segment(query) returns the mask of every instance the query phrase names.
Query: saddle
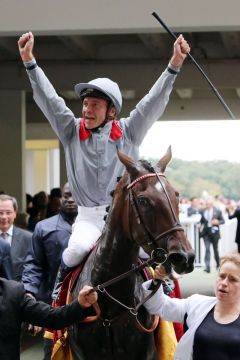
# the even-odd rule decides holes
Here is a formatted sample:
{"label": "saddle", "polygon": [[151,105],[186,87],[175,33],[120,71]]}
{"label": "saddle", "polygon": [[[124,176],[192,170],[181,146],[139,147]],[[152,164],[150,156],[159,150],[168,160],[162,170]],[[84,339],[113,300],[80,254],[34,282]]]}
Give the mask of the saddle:
{"label": "saddle", "polygon": [[[154,332],[155,342],[157,350],[157,360],[172,360],[176,348],[177,342],[183,334],[183,329],[182,324],[169,322],[159,319],[159,324]],[[67,328],[59,330],[53,330],[47,329],[45,332],[44,337],[53,340],[53,350],[51,360],[74,360],[69,344]],[[72,301],[71,291],[82,269],[85,261],[80,265],[69,272],[63,281],[58,296],[53,302],[52,307],[58,307],[71,303]],[[150,266],[141,271],[141,275],[145,281],[153,278],[153,270]],[[170,296],[173,297],[177,297],[181,298],[181,294],[178,281],[174,280],[175,287]],[[86,318],[85,322],[96,320],[92,316],[92,319]],[[98,318],[98,309],[95,307],[96,319]]]}
{"label": "saddle", "polygon": [[[46,329],[44,334],[44,338],[52,339],[53,343],[53,349],[51,359],[54,360],[74,360],[69,343],[68,338],[67,328],[65,328],[60,330],[56,330]],[[62,284],[57,298],[53,301],[52,306],[57,307],[65,305],[71,303],[72,299],[71,298],[71,292],[70,290],[73,282],[74,282],[81,270],[82,266],[78,266],[78,267],[68,273],[64,280]]]}

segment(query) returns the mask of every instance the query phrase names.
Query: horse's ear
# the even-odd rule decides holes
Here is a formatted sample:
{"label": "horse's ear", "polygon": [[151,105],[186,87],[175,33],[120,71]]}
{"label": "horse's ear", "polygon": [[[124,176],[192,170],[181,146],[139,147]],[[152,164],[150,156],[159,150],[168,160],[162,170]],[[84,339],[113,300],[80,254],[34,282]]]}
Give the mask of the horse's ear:
{"label": "horse's ear", "polygon": [[132,179],[138,176],[139,172],[137,168],[137,165],[135,161],[125,154],[118,149],[118,146],[117,148],[117,152],[119,159],[123,164],[126,168]]}
{"label": "horse's ear", "polygon": [[169,146],[165,155],[160,159],[156,165],[156,167],[160,169],[160,171],[164,173],[165,170],[168,164],[171,160],[172,159],[172,155],[171,146]]}

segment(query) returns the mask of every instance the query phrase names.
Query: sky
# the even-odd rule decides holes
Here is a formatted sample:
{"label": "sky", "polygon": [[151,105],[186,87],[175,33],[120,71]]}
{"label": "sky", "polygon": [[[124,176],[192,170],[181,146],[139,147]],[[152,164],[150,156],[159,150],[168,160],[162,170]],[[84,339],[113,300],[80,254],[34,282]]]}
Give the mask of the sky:
{"label": "sky", "polygon": [[202,161],[219,160],[227,160],[231,162],[235,162],[240,163],[240,152],[239,148],[240,138],[240,120],[188,121],[162,121],[160,120],[154,124],[147,134],[140,148],[140,157],[159,159],[164,155],[169,145],[172,145],[172,153],[174,158],[191,161],[194,160]]}

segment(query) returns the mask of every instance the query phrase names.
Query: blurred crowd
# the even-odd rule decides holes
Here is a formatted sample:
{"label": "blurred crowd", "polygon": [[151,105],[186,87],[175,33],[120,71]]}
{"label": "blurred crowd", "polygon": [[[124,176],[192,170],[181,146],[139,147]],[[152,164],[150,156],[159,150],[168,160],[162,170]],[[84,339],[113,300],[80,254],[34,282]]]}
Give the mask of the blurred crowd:
{"label": "blurred crowd", "polygon": [[61,207],[62,189],[57,187],[58,188],[52,188],[49,195],[46,191],[41,191],[37,193],[33,196],[27,193],[26,196],[26,212],[18,212],[14,224],[19,227],[33,232],[37,223],[42,220],[58,214]]}
{"label": "blurred crowd", "polygon": [[206,209],[206,204],[209,199],[213,202],[213,206],[221,211],[224,218],[225,218],[226,221],[232,213],[234,213],[235,210],[240,208],[240,200],[237,201],[232,199],[226,198],[221,195],[217,195],[213,197],[211,196],[206,192],[204,192],[202,197],[190,197],[192,198],[182,197],[180,200],[179,207],[180,215],[183,217],[188,217],[193,215],[200,214]]}
{"label": "blurred crowd", "polygon": [[[61,188],[56,187],[51,189],[50,194],[43,190],[34,195],[26,194],[26,211],[22,213],[18,213],[14,222],[16,226],[33,232],[37,223],[40,221],[55,215],[59,213],[61,205],[62,192]],[[221,195],[217,195],[214,197],[210,196],[206,191],[201,197],[181,197],[179,207],[180,217],[190,217],[197,214],[201,214],[206,208],[206,203],[210,198],[213,202],[213,206],[220,210],[225,220],[227,220],[236,210],[240,209],[240,200],[235,200],[227,198]]]}
{"label": "blurred crowd", "polygon": [[206,191],[203,197],[199,198],[197,197],[193,197],[189,199],[185,198],[182,198],[179,204],[180,216],[180,221],[192,218],[195,222],[199,234],[199,238],[203,239],[205,247],[205,255],[204,259],[205,263],[205,272],[210,273],[211,269],[211,253],[210,249],[212,246],[217,270],[219,267],[219,253],[218,246],[221,235],[220,225],[222,225],[227,221],[235,218],[237,221],[237,226],[235,236],[235,241],[237,245],[238,252],[240,253],[240,202],[230,199],[225,198],[222,196],[218,195],[214,197],[209,196]]}

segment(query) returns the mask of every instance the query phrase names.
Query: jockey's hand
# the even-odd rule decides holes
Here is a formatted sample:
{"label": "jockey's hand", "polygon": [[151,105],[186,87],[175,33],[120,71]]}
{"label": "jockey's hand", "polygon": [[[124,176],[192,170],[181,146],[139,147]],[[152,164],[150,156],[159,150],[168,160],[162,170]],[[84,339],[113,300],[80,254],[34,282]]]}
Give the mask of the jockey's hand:
{"label": "jockey's hand", "polygon": [[80,290],[79,294],[78,299],[79,304],[83,307],[89,307],[95,303],[97,302],[97,300],[98,296],[96,291],[92,291],[92,287],[86,285]]}
{"label": "jockey's hand", "polygon": [[166,276],[167,276],[164,266],[162,266],[161,264],[159,265],[155,268],[154,275],[154,279],[163,280],[165,280]]}
{"label": "jockey's hand", "polygon": [[21,58],[23,59],[21,60],[25,62],[27,61],[31,61],[34,57],[33,53],[34,39],[32,32],[27,32],[29,33],[25,33],[19,38],[18,42],[18,46]]}
{"label": "jockey's hand", "polygon": [[171,64],[176,67],[181,67],[187,55],[190,51],[190,47],[188,43],[184,38],[183,35],[180,35],[176,40],[174,44],[174,48],[173,55],[170,61]]}
{"label": "jockey's hand", "polygon": [[32,334],[30,335],[36,336],[42,329],[42,327],[36,326],[29,324],[28,327],[28,331]]}

